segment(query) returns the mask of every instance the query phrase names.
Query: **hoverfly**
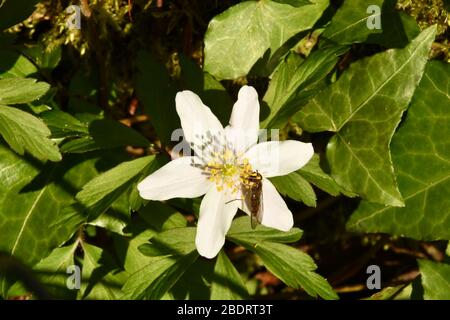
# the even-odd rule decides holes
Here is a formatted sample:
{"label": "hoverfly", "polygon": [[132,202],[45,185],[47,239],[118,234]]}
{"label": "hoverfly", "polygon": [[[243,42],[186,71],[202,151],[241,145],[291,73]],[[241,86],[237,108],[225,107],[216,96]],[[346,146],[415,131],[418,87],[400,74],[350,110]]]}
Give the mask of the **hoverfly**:
{"label": "hoverfly", "polygon": [[245,203],[251,214],[251,225],[254,230],[257,224],[261,223],[262,219],[263,209],[262,186],[263,180],[261,174],[257,171],[255,171],[247,177],[247,182],[243,186],[243,191],[244,199]]}

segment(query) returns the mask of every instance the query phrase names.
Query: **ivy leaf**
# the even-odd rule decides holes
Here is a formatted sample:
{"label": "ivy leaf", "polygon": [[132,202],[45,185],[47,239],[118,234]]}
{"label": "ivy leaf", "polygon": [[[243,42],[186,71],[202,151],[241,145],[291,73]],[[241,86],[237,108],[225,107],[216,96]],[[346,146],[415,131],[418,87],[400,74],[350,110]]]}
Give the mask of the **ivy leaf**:
{"label": "ivy leaf", "polygon": [[424,300],[450,300],[450,265],[426,260],[418,260],[419,267],[421,274],[421,280],[424,291]]}
{"label": "ivy leaf", "polygon": [[[76,297],[76,291],[67,288],[67,280],[69,276],[67,272],[67,268],[75,264],[74,259],[75,251],[79,242],[75,242],[70,245],[54,249],[49,255],[37,263],[33,268],[36,273],[39,282],[43,284],[48,293],[54,298],[75,299]],[[15,290],[24,290],[21,283],[19,281],[10,288],[9,292],[10,296],[12,292],[18,292]],[[26,290],[21,292],[26,295]]]}
{"label": "ivy leaf", "polygon": [[270,115],[261,122],[261,128],[279,128],[283,126],[289,118],[293,115],[316,94],[325,86],[323,80],[337,63],[339,56],[348,49],[344,47],[335,46],[315,51],[304,61],[297,53],[292,52],[281,62],[270,83],[266,93],[263,99],[268,105],[270,109]]}
{"label": "ivy leaf", "polygon": [[44,82],[39,82],[35,79],[29,78],[8,78],[4,79],[0,79],[0,104],[7,105],[14,104],[18,104],[31,102],[40,98],[50,89],[50,85]]}
{"label": "ivy leaf", "polygon": [[237,300],[244,299],[248,298],[248,293],[246,288],[239,273],[234,266],[225,253],[222,250],[217,257],[211,286],[211,300]]}
{"label": "ivy leaf", "polygon": [[304,107],[294,118],[304,129],[312,132],[325,131],[336,132],[327,147],[327,156],[330,164],[332,176],[339,185],[349,192],[358,194],[363,198],[371,201],[393,206],[403,206],[404,202],[396,184],[389,151],[389,144],[395,129],[400,121],[403,112],[406,108],[423,73],[430,48],[436,32],[436,27],[434,26],[425,30],[404,49],[393,49],[356,62],[334,83]]}
{"label": "ivy leaf", "polygon": [[406,208],[392,208],[370,203],[364,201],[352,215],[347,225],[348,230],[367,232],[382,232],[425,240],[450,239],[450,185],[450,120],[448,116],[450,109],[450,65],[433,61],[428,64],[424,75],[408,110],[406,119],[394,136],[391,146],[393,159],[399,187],[405,199]]}
{"label": "ivy leaf", "polygon": [[[52,226],[60,217],[63,211],[69,204],[74,202],[74,194],[89,178],[94,166],[94,160],[77,157],[70,157],[59,163],[48,163],[44,166],[31,159],[21,158],[9,149],[0,144],[0,249],[20,259],[28,265],[33,265],[44,257],[48,256],[53,249],[68,240],[73,234],[74,230],[68,225],[62,225],[57,228]],[[0,294],[6,296],[8,284],[4,279],[0,281]]]}
{"label": "ivy leaf", "polygon": [[234,79],[246,75],[252,67],[268,50],[271,56],[289,39],[302,31],[310,29],[319,18],[328,5],[328,0],[312,0],[310,4],[294,7],[290,5],[267,0],[247,1],[237,4],[211,20],[205,38],[205,70],[216,77],[222,79]]}
{"label": "ivy leaf", "polygon": [[[389,47],[403,47],[421,32],[414,19],[403,13],[395,9],[396,0],[373,0],[370,3],[364,0],[348,0],[343,2],[342,6],[337,11],[330,23],[325,29],[321,36],[339,44],[349,44],[362,42],[377,43]],[[377,19],[379,19],[381,25],[380,29],[375,28],[371,29],[367,26]],[[369,11],[369,6],[377,6],[379,9],[379,13],[375,11]]]}
{"label": "ivy leaf", "polygon": [[43,121],[24,111],[11,107],[0,105],[0,133],[13,150],[22,156],[27,151],[38,159],[43,160],[60,161],[62,157],[56,144],[48,138],[51,133]]}
{"label": "ivy leaf", "polygon": [[130,185],[139,174],[153,162],[155,156],[147,156],[130,161],[124,162],[112,169],[96,177],[87,183],[83,188],[76,196],[77,200],[85,206],[89,211],[92,217],[96,217],[102,213],[127,190]]}
{"label": "ivy leaf", "polygon": [[301,202],[310,207],[315,207],[317,198],[313,188],[307,180],[303,178],[298,172],[293,172],[287,175],[270,178],[270,181],[274,184],[276,188],[282,195],[287,196],[292,199]]}

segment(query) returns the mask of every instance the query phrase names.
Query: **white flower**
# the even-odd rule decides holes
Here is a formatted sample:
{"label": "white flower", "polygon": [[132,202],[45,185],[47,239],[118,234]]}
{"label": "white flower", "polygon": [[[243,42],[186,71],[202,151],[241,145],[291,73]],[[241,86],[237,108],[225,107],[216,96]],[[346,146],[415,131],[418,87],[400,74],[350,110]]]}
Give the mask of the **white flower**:
{"label": "white flower", "polygon": [[216,256],[225,242],[225,236],[239,207],[249,215],[249,210],[242,199],[242,185],[250,173],[257,171],[263,176],[262,189],[263,208],[261,221],[263,225],[284,231],[290,230],[293,225],[293,217],[285,202],[268,178],[288,174],[304,166],[311,158],[314,152],[311,144],[292,140],[263,142],[258,144],[259,120],[260,109],[256,90],[248,85],[239,90],[238,99],[233,108],[228,127],[224,128],[216,117],[197,95],[190,91],[179,92],[176,96],[176,109],[180,118],[185,138],[190,144],[196,156],[185,156],[173,160],[143,180],[138,186],[141,197],[150,200],[165,200],[177,197],[186,198],[193,198],[205,195],[201,203],[196,238],[196,246],[199,254],[207,258],[212,258]]}

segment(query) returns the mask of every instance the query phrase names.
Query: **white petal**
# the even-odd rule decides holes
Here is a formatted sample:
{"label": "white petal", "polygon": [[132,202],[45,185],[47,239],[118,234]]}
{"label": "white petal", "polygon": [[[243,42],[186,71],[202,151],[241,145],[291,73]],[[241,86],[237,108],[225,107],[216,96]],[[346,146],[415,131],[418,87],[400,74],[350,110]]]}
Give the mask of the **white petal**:
{"label": "white petal", "polygon": [[289,231],[293,226],[293,217],[291,212],[287,206],[285,202],[278,192],[274,186],[268,179],[263,179],[263,205],[262,224],[268,227],[274,228],[283,231]]}
{"label": "white petal", "polygon": [[259,121],[260,107],[256,90],[250,86],[243,86],[238,93],[238,99],[233,108],[229,123],[233,132],[227,138],[231,137],[236,144],[235,145],[236,149],[243,152],[253,145],[257,143],[259,128]]}
{"label": "white petal", "polygon": [[178,197],[187,198],[193,198],[198,197],[204,194],[208,191],[212,184],[204,174],[202,170],[191,165],[192,160],[199,162],[199,159],[195,157],[182,157],[171,161],[167,164],[150,175],[141,182],[139,183],[137,187],[141,197],[150,200],[158,200],[160,201]]}
{"label": "white petal", "polygon": [[311,143],[305,143],[293,140],[288,140],[284,141],[271,141],[258,144],[249,149],[246,154],[247,157],[254,170],[258,170],[264,177],[282,176],[288,174],[301,168],[310,160],[314,153],[314,151]]}
{"label": "white petal", "polygon": [[[212,112],[209,107],[203,104],[199,96],[190,91],[177,92],[176,99],[176,109],[179,116],[185,137],[188,142],[199,146],[206,142],[207,137],[212,135],[217,136],[221,136],[222,140],[224,134],[222,125],[215,115]],[[194,148],[194,151],[198,152],[200,148]]]}
{"label": "white petal", "polygon": [[225,236],[229,229],[232,221],[237,211],[239,201],[227,202],[233,199],[231,196],[227,196],[224,192],[219,192],[214,185],[207,193],[201,202],[199,219],[197,227],[197,232],[195,241],[197,249],[200,255],[207,258],[214,258],[221,249],[225,241]]}

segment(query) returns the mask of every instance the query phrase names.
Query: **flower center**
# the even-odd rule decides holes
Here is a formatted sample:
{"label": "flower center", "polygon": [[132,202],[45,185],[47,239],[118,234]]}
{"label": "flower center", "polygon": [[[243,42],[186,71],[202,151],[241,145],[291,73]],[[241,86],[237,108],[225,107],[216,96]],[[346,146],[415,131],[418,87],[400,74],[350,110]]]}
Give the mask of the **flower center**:
{"label": "flower center", "polygon": [[215,183],[218,191],[229,190],[233,194],[246,187],[254,174],[254,172],[247,158],[241,153],[236,152],[231,143],[227,142],[225,138],[208,133],[207,137],[201,136],[203,143],[197,146],[197,155],[202,163],[192,163],[192,165],[200,168],[207,175],[209,180]]}

